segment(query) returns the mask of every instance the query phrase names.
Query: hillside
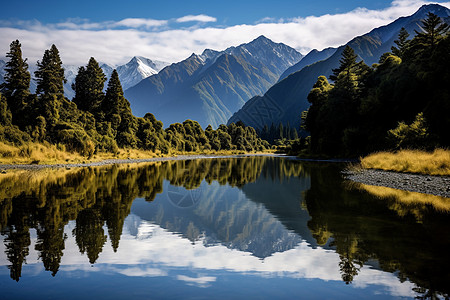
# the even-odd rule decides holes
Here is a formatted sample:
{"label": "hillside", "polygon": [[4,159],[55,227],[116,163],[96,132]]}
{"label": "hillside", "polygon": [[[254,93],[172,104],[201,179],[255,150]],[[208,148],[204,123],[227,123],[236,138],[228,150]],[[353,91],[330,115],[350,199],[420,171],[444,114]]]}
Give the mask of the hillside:
{"label": "hillside", "polygon": [[300,124],[300,113],[310,107],[306,97],[319,76],[323,75],[328,77],[333,69],[338,67],[342,52],[346,45],[352,47],[357,55],[359,60],[364,60],[367,66],[377,62],[382,54],[390,50],[398,36],[399,31],[403,27],[413,36],[414,30],[421,31],[420,23],[426,16],[428,12],[432,12],[444,19],[448,19],[450,15],[450,10],[442,6],[433,4],[434,5],[425,5],[419,9],[416,13],[408,17],[403,17],[385,26],[379,27],[364,35],[355,38],[337,49],[334,54],[327,59],[305,67],[301,70],[285,78],[270,88],[263,97],[256,97],[246,103],[243,108],[236,113],[229,119],[228,123],[242,121],[247,125],[261,130],[266,125],[277,124],[281,123],[294,125],[298,128]]}
{"label": "hillside", "polygon": [[233,112],[237,111],[252,96],[265,93],[270,86],[277,81],[281,73],[301,59],[302,55],[292,48],[280,43],[275,43],[262,36],[249,43],[227,49],[220,52],[208,49],[200,55],[193,54],[185,60],[167,67],[158,74],[149,77],[132,88],[125,91],[125,96],[130,102],[134,114],[141,116],[148,112],[155,114],[166,124],[181,122],[188,118],[195,119],[203,126],[210,124],[214,127],[226,122]]}

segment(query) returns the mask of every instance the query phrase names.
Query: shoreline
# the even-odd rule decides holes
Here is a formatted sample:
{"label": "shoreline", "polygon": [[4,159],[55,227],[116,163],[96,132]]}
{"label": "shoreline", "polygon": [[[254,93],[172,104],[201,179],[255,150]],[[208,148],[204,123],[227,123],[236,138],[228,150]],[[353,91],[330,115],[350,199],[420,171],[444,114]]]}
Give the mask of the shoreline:
{"label": "shoreline", "polygon": [[182,155],[174,156],[158,157],[138,159],[108,159],[94,162],[80,163],[68,163],[46,164],[0,164],[0,171],[13,170],[35,170],[48,168],[52,169],[63,168],[73,168],[92,167],[109,165],[120,164],[130,164],[139,163],[156,162],[171,161],[182,160],[203,159],[226,158],[232,158],[253,157],[260,156],[283,157],[288,157],[284,154],[266,153],[249,153],[247,154],[221,155],[206,155],[208,154],[200,155]]}
{"label": "shoreline", "polygon": [[429,194],[446,198],[450,198],[450,177],[448,176],[427,175],[407,173],[402,173],[398,172],[373,169],[364,169],[356,171],[343,171],[342,173],[345,179],[355,182],[375,186],[387,187],[396,189],[425,194]]}
{"label": "shoreline", "polygon": [[[446,198],[450,198],[450,176],[425,175],[419,174],[405,173],[375,169],[362,169],[357,171],[343,170],[342,174],[345,180],[349,180],[358,183],[375,186],[386,187],[425,194],[429,194]],[[67,163],[45,164],[0,164],[0,172],[5,174],[7,170],[26,170],[30,171],[44,169],[57,169],[64,168],[69,169],[74,168],[93,167],[120,164],[131,164],[157,162],[200,159],[237,158],[265,156],[272,157],[283,157],[308,162],[332,162],[337,163],[350,162],[345,160],[326,160],[304,159],[284,154],[270,153],[249,153],[245,154],[219,155],[198,154],[194,155],[184,155],[135,159],[107,159],[99,161],[82,163]]]}

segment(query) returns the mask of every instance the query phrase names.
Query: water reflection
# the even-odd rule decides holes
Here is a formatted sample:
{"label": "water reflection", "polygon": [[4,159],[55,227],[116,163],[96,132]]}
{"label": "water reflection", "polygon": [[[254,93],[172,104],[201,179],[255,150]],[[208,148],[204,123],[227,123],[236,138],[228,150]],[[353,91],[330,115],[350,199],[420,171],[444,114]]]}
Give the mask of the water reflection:
{"label": "water reflection", "polygon": [[[339,280],[359,286],[379,284],[389,287],[391,295],[428,297],[448,294],[449,266],[447,250],[450,245],[448,211],[437,210],[427,205],[411,208],[394,199],[374,197],[367,191],[348,187],[342,180],[339,167],[320,164],[307,164],[288,159],[260,157],[234,159],[213,159],[165,162],[140,165],[128,165],[53,171],[4,173],[0,179],[0,228],[10,277],[19,282],[23,265],[31,257],[42,261],[43,267],[54,276],[59,272],[64,255],[76,270],[85,261],[94,266],[90,271],[112,271],[129,276],[164,276],[171,273],[173,268],[191,267],[208,270],[228,270],[269,275],[274,274],[298,278],[319,278],[323,280]],[[174,277],[188,284],[205,287],[216,281],[216,275],[195,276],[178,272]],[[74,248],[85,256],[70,255]]]}

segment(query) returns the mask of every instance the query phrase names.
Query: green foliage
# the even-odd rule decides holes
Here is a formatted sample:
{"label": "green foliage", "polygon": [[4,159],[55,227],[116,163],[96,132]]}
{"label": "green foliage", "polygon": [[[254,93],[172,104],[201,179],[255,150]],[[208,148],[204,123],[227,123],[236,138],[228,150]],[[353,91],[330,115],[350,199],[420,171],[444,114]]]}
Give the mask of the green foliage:
{"label": "green foliage", "polygon": [[[67,151],[75,151],[86,156],[91,156],[97,151],[117,153],[120,148],[136,148],[168,154],[171,150],[182,152],[195,152],[209,150],[233,150],[254,151],[266,149],[269,145],[259,138],[255,130],[242,124],[221,125],[216,131],[210,125],[205,132],[197,121],[189,120],[171,125],[164,131],[162,122],[157,120],[153,114],[147,113],[144,118],[137,118],[132,114],[129,102],[125,99],[117,71],[113,71],[104,94],[103,90],[106,77],[95,59],[91,58],[86,66],[80,67],[73,86],[76,94],[72,102],[63,96],[64,71],[58,50],[53,44],[51,49],[45,51],[42,61],[38,62],[38,69],[35,74],[37,79],[37,95],[29,93],[29,75],[26,62],[22,59],[19,41],[11,43],[11,51],[6,55],[12,60],[7,63],[7,81],[1,88],[11,97],[21,95],[21,104],[13,111],[9,104],[10,98],[0,95],[0,140],[18,144],[29,140],[60,145]],[[282,135],[291,135],[283,130]]]}
{"label": "green foliage", "polygon": [[430,12],[427,17],[422,23],[423,32],[416,31],[417,36],[416,37],[414,43],[422,46],[423,47],[429,47],[433,51],[439,40],[443,39],[446,34],[450,29],[450,25],[444,22],[441,18],[434,14]]}
{"label": "green foliage", "polygon": [[331,70],[333,71],[332,75],[330,75],[330,79],[334,81],[337,81],[339,75],[343,72],[350,73],[356,64],[357,55],[356,55],[354,51],[351,47],[347,45],[344,49],[342,53],[342,57],[339,62],[340,62],[340,66],[336,69]]}
{"label": "green foliage", "polygon": [[62,62],[59,55],[59,51],[54,44],[49,50],[45,50],[44,55],[42,60],[37,62],[38,69],[35,73],[36,78],[37,82],[37,86],[36,93],[40,95],[51,95],[55,94],[64,95],[64,89],[63,85],[66,81],[64,74],[64,70],[62,67]]}
{"label": "green foliage", "polygon": [[16,118],[17,123],[23,124],[23,113],[26,107],[29,94],[30,78],[31,78],[26,61],[22,57],[21,45],[19,41],[15,40],[10,45],[10,51],[5,56],[10,59],[6,64],[5,70],[4,83],[0,85],[0,91],[3,93],[10,111],[17,116],[22,115],[22,118]]}
{"label": "green foliage", "polygon": [[390,141],[396,149],[409,148],[418,148],[426,146],[429,147],[433,145],[430,142],[430,136],[428,132],[428,128],[427,123],[424,117],[422,112],[416,116],[415,121],[408,125],[403,122],[399,122],[397,127],[388,131],[388,137]]}
{"label": "green foliage", "polygon": [[403,26],[399,32],[398,39],[393,42],[397,45],[397,47],[393,46],[391,48],[392,53],[396,56],[402,58],[407,50],[408,50],[409,44],[408,37],[410,36],[406,29]]}
{"label": "green foliage", "polygon": [[73,100],[81,110],[88,111],[95,114],[102,108],[103,99],[105,95],[103,91],[104,85],[106,81],[106,77],[99,65],[97,61],[92,57],[91,57],[86,67],[80,67],[74,83],[72,84],[72,88],[75,92],[75,96]]}
{"label": "green foliage", "polygon": [[10,110],[9,110],[7,102],[5,96],[4,98],[0,92],[0,125],[11,125],[12,119],[12,115]]}
{"label": "green foliage", "polygon": [[361,62],[357,63],[352,51],[348,48],[344,49],[341,65],[330,78],[334,79],[334,85],[330,85],[323,76],[319,77],[308,97],[311,106],[304,121],[304,126],[311,134],[311,152],[335,156],[357,156],[375,151],[406,147],[428,148],[437,146],[446,147],[450,146],[450,117],[450,84],[450,36],[446,33],[449,27],[434,15],[429,14],[428,19],[423,21],[424,32],[419,34],[411,40],[407,40],[409,34],[402,29],[393,51],[395,55],[387,53],[382,56],[379,63],[370,68]]}

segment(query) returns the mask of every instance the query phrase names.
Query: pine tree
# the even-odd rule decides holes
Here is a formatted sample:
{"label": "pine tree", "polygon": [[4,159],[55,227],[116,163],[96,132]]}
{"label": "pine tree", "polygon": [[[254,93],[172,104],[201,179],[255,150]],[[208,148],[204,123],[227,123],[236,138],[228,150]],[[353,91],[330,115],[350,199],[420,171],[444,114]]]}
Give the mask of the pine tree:
{"label": "pine tree", "polygon": [[107,120],[110,121],[110,118],[114,115],[119,115],[127,106],[126,100],[123,95],[123,90],[119,78],[117,71],[114,69],[109,80],[104,101],[103,102],[103,110],[105,113]]}
{"label": "pine tree", "polygon": [[30,78],[30,74],[28,70],[28,64],[26,63],[26,59],[22,59],[21,43],[17,39],[10,44],[10,51],[5,56],[10,59],[6,64],[4,80],[5,82],[0,85],[1,92],[3,93],[7,100],[9,108],[13,114],[14,119],[24,110],[29,94]]}
{"label": "pine tree", "polygon": [[49,127],[51,127],[56,124],[60,117],[59,112],[64,96],[64,88],[63,84],[67,81],[64,76],[64,71],[58,50],[54,44],[49,50],[45,50],[43,59],[37,63],[38,69],[35,73],[37,80],[37,87],[36,92],[39,98],[37,102],[37,106],[38,114],[44,117]]}
{"label": "pine tree", "polygon": [[356,64],[357,55],[356,55],[354,51],[351,47],[347,45],[344,49],[342,53],[342,56],[339,62],[340,62],[340,66],[337,68],[332,70],[333,74],[329,76],[329,79],[335,81],[337,80],[340,73],[344,71],[348,74]]}
{"label": "pine tree", "polygon": [[75,96],[73,100],[77,105],[80,109],[94,113],[102,108],[102,102],[104,97],[103,88],[106,81],[106,77],[99,65],[97,61],[92,57],[91,57],[86,67],[80,67],[77,75],[75,79],[75,83],[71,85],[75,92]]}
{"label": "pine tree", "polygon": [[66,81],[64,74],[64,70],[62,66],[62,62],[59,55],[59,51],[54,44],[50,49],[45,51],[42,61],[37,61],[38,70],[34,73],[37,80],[37,86],[36,93],[42,95],[56,95],[56,96],[64,94],[64,87],[63,85]]}
{"label": "pine tree", "polygon": [[403,58],[404,54],[407,49],[409,45],[409,42],[408,37],[410,36],[406,29],[403,26],[399,32],[398,39],[393,42],[397,45],[397,47],[393,46],[391,48],[392,53],[397,56],[401,58]]}
{"label": "pine tree", "polygon": [[431,12],[427,14],[427,19],[422,21],[422,27],[424,32],[415,31],[417,35],[416,37],[416,41],[423,46],[428,47],[432,50],[434,50],[438,41],[449,31],[450,25],[444,22],[441,18]]}

